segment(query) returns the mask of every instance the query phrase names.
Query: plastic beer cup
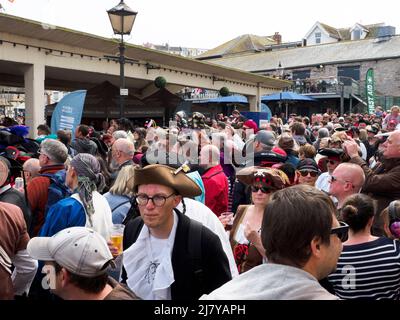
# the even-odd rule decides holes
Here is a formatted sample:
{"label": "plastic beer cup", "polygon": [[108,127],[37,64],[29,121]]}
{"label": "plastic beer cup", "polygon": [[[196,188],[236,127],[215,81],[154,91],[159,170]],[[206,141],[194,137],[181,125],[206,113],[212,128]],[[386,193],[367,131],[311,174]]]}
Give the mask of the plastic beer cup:
{"label": "plastic beer cup", "polygon": [[123,239],[124,227],[126,227],[122,224],[115,224],[112,226],[110,240],[112,242],[113,246],[117,248],[118,252],[118,254],[122,254],[123,250]]}

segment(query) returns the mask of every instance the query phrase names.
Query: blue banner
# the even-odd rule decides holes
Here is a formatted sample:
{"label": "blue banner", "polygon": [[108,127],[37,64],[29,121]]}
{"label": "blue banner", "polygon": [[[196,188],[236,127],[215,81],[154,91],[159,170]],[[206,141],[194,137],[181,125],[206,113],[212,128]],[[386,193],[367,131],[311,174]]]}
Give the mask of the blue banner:
{"label": "blue banner", "polygon": [[80,124],[81,121],[84,103],[87,91],[85,90],[80,90],[69,93],[65,96],[58,102],[52,115],[51,122],[51,128],[52,134],[56,134],[57,130],[71,130],[73,137],[75,132],[76,127]]}
{"label": "blue banner", "polygon": [[268,121],[271,117],[271,113],[269,112],[255,112],[245,111],[241,111],[241,114],[247,118],[247,119],[251,119],[255,121],[258,126],[262,125],[263,121]]}

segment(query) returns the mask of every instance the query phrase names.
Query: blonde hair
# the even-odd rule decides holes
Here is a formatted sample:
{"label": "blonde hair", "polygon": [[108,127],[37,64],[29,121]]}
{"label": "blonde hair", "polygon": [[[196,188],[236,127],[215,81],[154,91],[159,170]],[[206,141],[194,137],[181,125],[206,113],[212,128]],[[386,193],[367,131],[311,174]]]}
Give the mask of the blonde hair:
{"label": "blonde hair", "polygon": [[362,140],[367,140],[368,138],[367,130],[365,129],[360,129],[359,132],[359,139]]}
{"label": "blonde hair", "polygon": [[122,167],[113,185],[110,189],[109,192],[114,195],[124,195],[130,197],[134,196],[134,192],[133,190],[128,188],[128,181],[133,178],[134,174],[134,170],[136,166],[132,165],[129,165]]}

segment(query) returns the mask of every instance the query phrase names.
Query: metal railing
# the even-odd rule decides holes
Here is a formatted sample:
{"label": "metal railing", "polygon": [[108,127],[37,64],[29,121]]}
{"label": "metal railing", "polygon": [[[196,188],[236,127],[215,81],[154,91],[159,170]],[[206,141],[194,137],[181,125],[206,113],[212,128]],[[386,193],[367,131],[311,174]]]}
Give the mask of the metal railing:
{"label": "metal railing", "polygon": [[341,77],[332,77],[318,78],[302,79],[294,80],[292,90],[297,93],[302,94],[336,94],[341,95],[342,89],[345,95],[353,94],[354,95],[360,95],[360,87],[359,82],[349,77],[339,76]]}

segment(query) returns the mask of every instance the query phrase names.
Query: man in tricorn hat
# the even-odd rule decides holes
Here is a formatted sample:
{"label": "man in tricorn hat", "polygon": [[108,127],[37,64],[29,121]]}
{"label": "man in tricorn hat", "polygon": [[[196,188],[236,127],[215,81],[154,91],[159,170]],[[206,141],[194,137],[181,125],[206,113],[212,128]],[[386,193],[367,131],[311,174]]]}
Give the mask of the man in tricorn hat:
{"label": "man in tricorn hat", "polygon": [[185,204],[182,213],[175,209],[184,197],[194,197],[200,195],[201,190],[180,168],[176,169],[164,165],[154,164],[141,169],[135,169],[132,185],[140,213],[139,217],[127,223],[124,234],[123,279],[134,293],[141,298],[149,300],[189,300],[198,299],[201,295],[212,291],[231,279],[228,260],[223,250],[218,236],[202,225],[184,215],[185,211]]}

